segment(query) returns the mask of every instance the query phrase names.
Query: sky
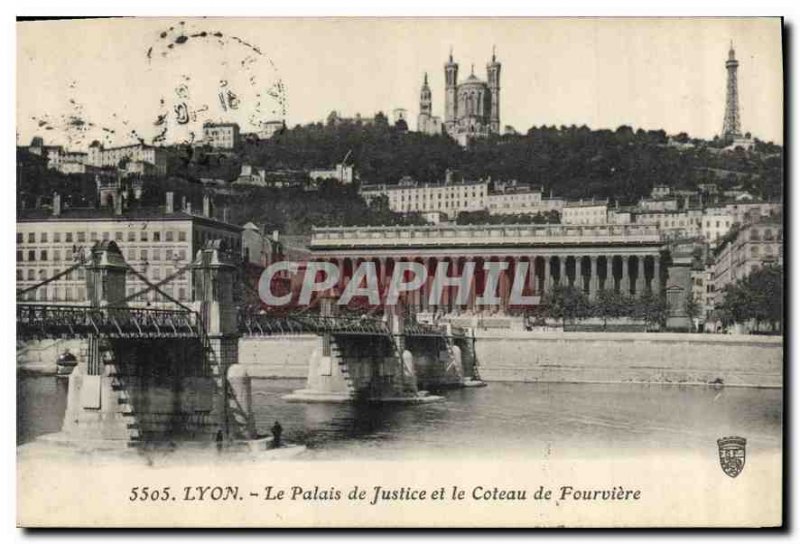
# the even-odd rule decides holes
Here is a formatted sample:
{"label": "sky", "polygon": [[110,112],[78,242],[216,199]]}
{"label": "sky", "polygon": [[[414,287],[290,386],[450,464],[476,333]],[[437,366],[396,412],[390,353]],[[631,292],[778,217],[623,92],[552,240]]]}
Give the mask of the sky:
{"label": "sky", "polygon": [[428,72],[435,115],[444,115],[444,65],[451,47],[463,81],[474,65],[475,74],[484,80],[493,45],[501,64],[501,123],[523,132],[535,125],[587,125],[594,129],[624,125],[711,138],[722,129],[726,81],[725,61],[732,40],[739,63],[739,89],[742,129],[764,140],[782,143],[783,123],[782,48],[779,18],[690,19],[497,18],[299,19],[144,18],[71,21],[25,22],[17,23],[17,142],[24,146],[36,135],[79,152],[96,139],[107,145],[126,145],[139,140],[172,143],[199,138],[203,121],[237,121],[245,132],[255,130],[261,121],[284,120],[290,126],[323,120],[332,109],[346,116],[405,108],[415,128],[423,73]]}

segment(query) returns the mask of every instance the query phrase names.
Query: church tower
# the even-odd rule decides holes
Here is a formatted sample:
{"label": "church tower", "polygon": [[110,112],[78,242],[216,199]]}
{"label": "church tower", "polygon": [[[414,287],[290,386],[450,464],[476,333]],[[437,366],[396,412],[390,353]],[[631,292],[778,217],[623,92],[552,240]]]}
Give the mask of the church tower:
{"label": "church tower", "polygon": [[453,61],[452,48],[451,49],[449,59],[445,66],[445,127],[448,133],[452,133],[454,129],[458,117],[456,96],[457,90],[458,68],[458,64]]}
{"label": "church tower", "polygon": [[432,100],[430,88],[428,84],[428,77],[426,72],[424,76],[424,81],[421,89],[420,96],[420,116],[432,116]]}
{"label": "church tower", "polygon": [[490,118],[489,129],[490,133],[500,134],[500,78],[501,64],[496,59],[495,49],[493,48],[491,62],[487,64],[487,81],[490,93]]}
{"label": "church tower", "polygon": [[729,142],[741,136],[741,125],[738,96],[738,82],[737,78],[738,62],[735,57],[735,52],[731,41],[728,59],[725,64],[727,72],[727,87],[726,106],[722,134],[722,139]]}

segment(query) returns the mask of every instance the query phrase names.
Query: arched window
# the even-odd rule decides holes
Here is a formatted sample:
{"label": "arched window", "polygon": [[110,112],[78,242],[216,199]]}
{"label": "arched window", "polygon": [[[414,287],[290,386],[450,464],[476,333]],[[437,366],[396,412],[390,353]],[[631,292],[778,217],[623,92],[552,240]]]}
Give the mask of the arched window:
{"label": "arched window", "polygon": [[759,254],[759,247],[757,246],[752,246],[751,249],[751,256],[753,257],[757,257]]}
{"label": "arched window", "polygon": [[763,239],[766,240],[771,241],[773,238],[773,234],[771,229],[765,229]]}
{"label": "arched window", "polygon": [[750,240],[755,241],[759,241],[760,237],[759,233],[757,229],[752,229],[750,233]]}

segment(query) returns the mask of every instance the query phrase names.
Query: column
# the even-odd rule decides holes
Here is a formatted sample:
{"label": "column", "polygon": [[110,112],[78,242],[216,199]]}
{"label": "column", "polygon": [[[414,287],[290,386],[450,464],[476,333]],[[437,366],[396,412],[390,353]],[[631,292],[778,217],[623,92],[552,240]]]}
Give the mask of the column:
{"label": "column", "polygon": [[629,264],[629,256],[625,255],[621,257],[622,261],[622,273],[620,285],[620,292],[628,297],[630,294],[630,287]]}
{"label": "column", "polygon": [[651,281],[651,290],[653,294],[658,295],[661,290],[661,278],[660,263],[661,259],[660,255],[655,255],[653,262],[653,277]]}
{"label": "column", "polygon": [[596,297],[599,286],[599,272],[597,266],[597,255],[591,255],[590,258],[590,266],[589,289],[589,295],[591,299],[597,298]]}
{"label": "column", "polygon": [[605,277],[603,287],[604,290],[613,290],[614,286],[613,269],[613,256],[605,255]]}
{"label": "column", "polygon": [[559,256],[559,277],[558,281],[560,286],[567,286],[566,269],[566,256]]}
{"label": "column", "polygon": [[378,260],[377,275],[378,273],[378,283],[379,297],[381,305],[383,304],[385,298],[386,290],[386,281],[387,261],[387,257],[380,257]]}
{"label": "column", "polygon": [[644,293],[645,284],[644,269],[644,256],[640,254],[637,258],[637,275],[635,284],[636,296],[637,298],[641,298]]}
{"label": "column", "polygon": [[545,288],[545,292],[551,291],[554,283],[554,278],[552,272],[552,256],[545,256],[544,259],[544,268]]}
{"label": "column", "polygon": [[528,280],[529,282],[530,292],[532,295],[536,295],[538,291],[539,287],[538,283],[538,279],[536,275],[536,256],[531,256],[529,259],[529,276]]}

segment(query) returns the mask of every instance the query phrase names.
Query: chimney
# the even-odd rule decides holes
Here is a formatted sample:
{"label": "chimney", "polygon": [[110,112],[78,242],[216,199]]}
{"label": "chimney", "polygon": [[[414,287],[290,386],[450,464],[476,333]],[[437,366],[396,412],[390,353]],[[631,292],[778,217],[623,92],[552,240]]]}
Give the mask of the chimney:
{"label": "chimney", "polygon": [[223,207],[223,222],[228,223],[229,221],[229,209],[226,204],[226,206]]}
{"label": "chimney", "polygon": [[55,218],[61,215],[61,199],[60,194],[56,192],[53,195],[52,214]]}
{"label": "chimney", "polygon": [[203,216],[210,218],[212,213],[212,204],[211,199],[209,195],[203,195]]}
{"label": "chimney", "polygon": [[279,240],[279,231],[277,230],[273,230],[272,234],[272,238],[274,242],[278,242]]}
{"label": "chimney", "polygon": [[192,208],[191,201],[189,201],[187,200],[185,204],[185,211],[187,214],[191,214],[192,212]]}
{"label": "chimney", "polygon": [[181,207],[180,209],[184,211],[186,210],[187,200],[185,195],[182,195],[181,198]]}
{"label": "chimney", "polygon": [[171,190],[166,193],[166,201],[165,214],[172,214],[174,211],[174,194]]}

